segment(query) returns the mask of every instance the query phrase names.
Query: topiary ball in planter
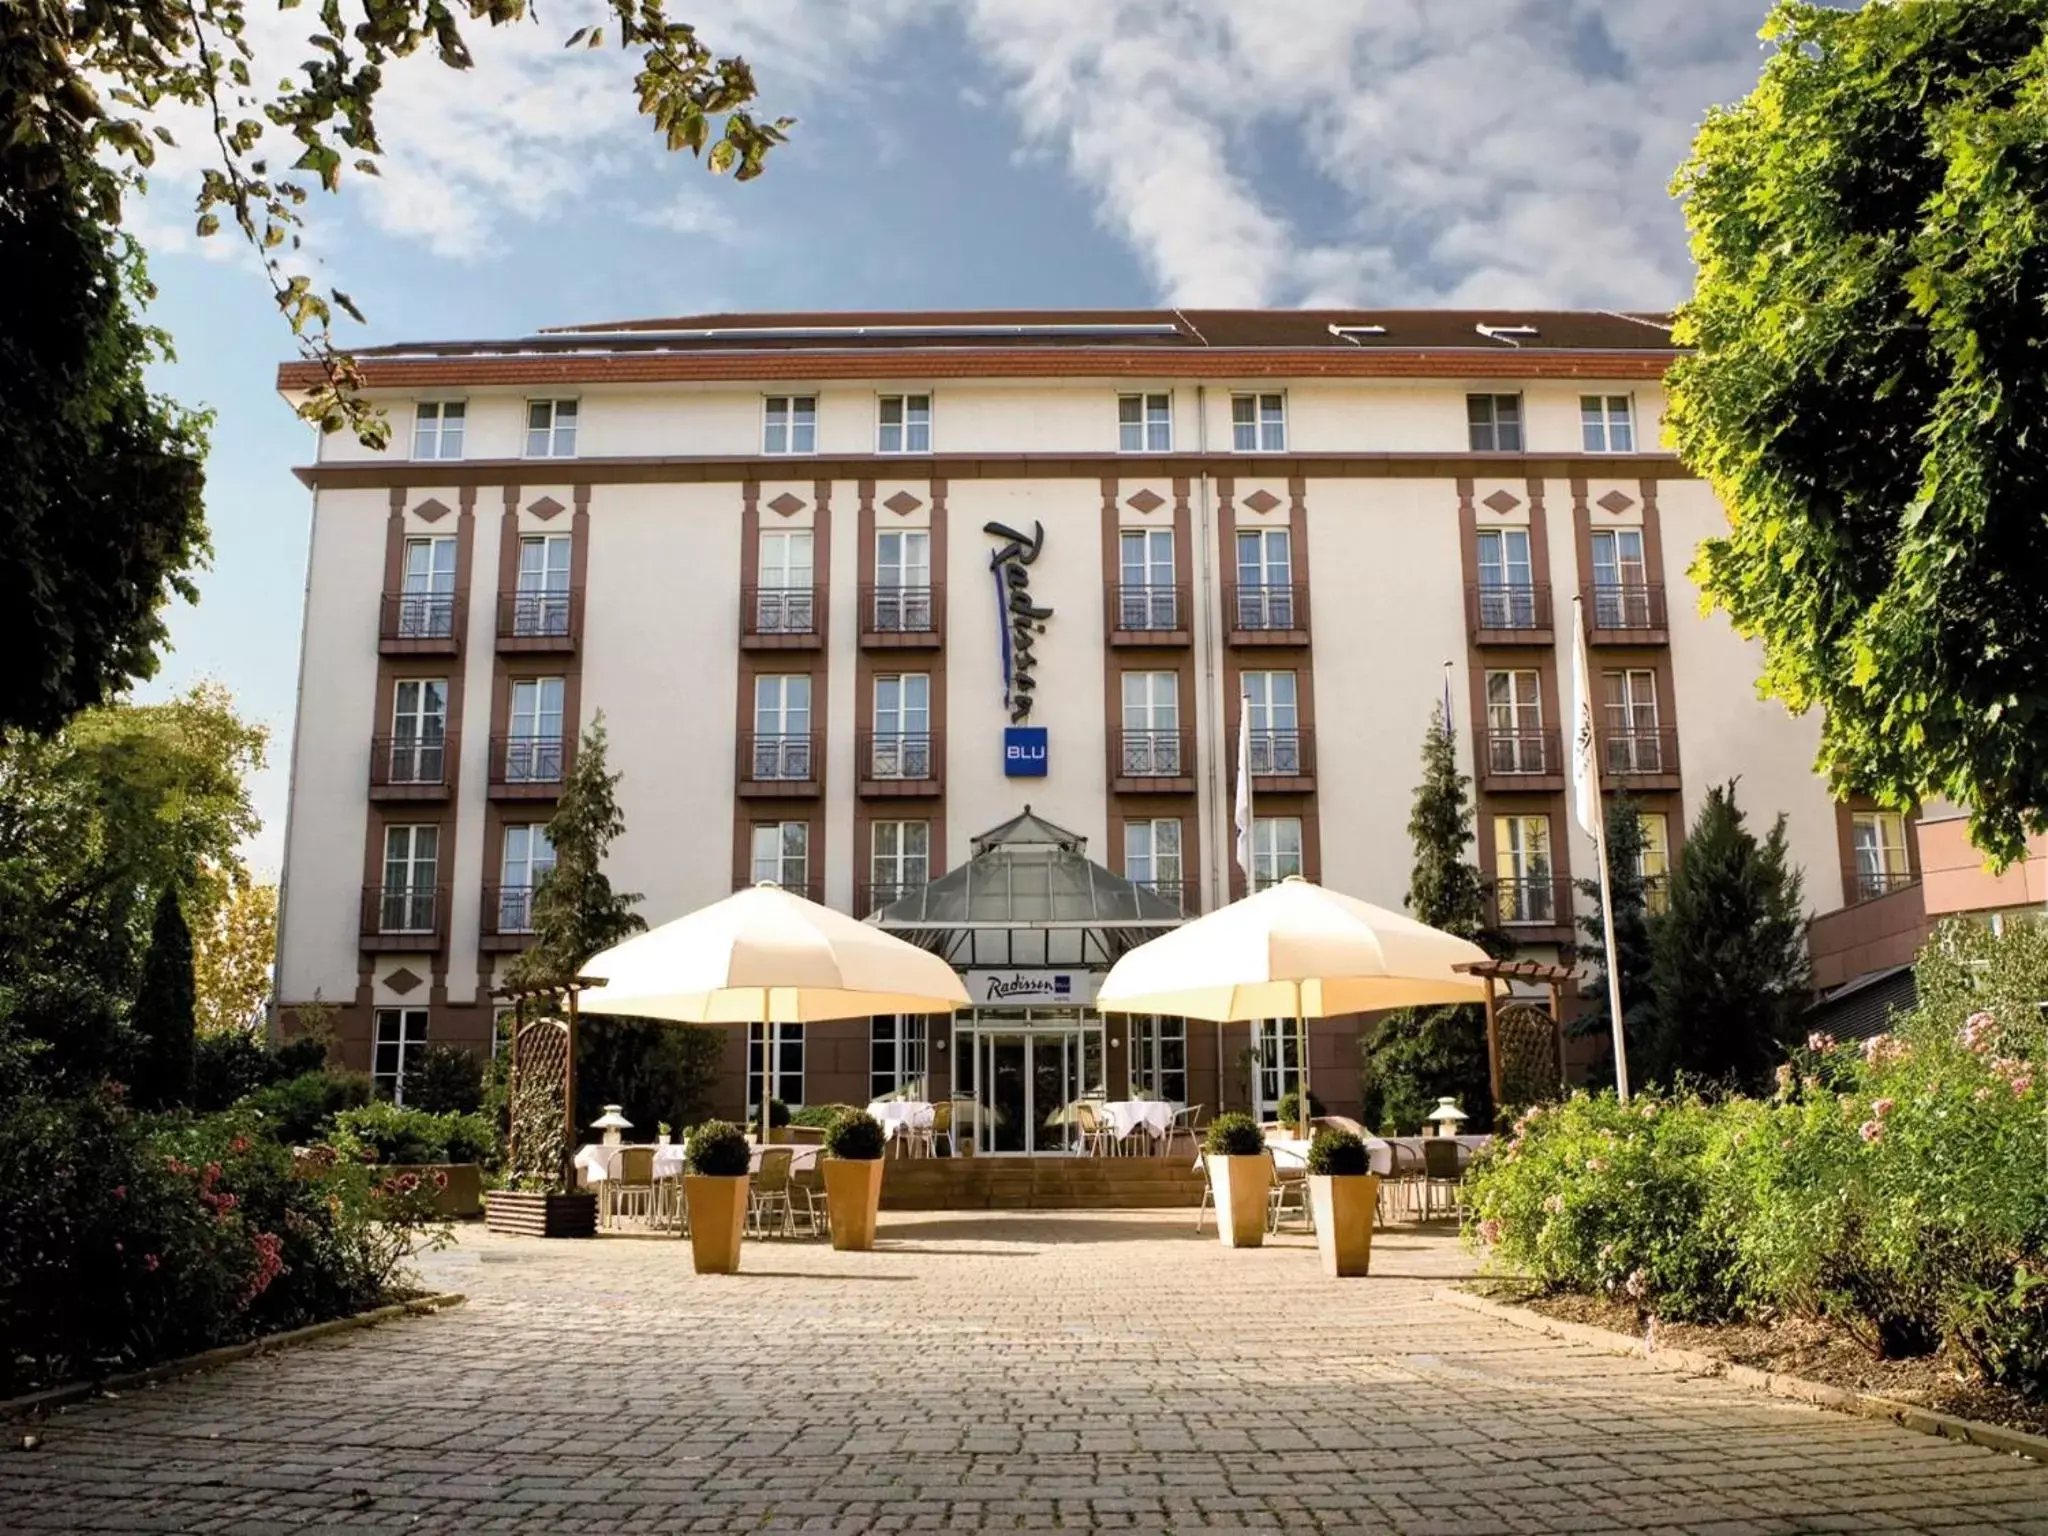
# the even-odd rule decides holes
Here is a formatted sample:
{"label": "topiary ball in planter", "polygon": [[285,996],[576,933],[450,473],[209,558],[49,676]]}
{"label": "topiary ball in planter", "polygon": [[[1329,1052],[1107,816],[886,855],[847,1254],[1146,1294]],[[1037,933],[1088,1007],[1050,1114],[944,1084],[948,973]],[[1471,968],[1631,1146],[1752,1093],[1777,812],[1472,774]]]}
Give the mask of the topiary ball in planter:
{"label": "topiary ball in planter", "polygon": [[1217,1156],[1257,1156],[1265,1150],[1264,1139],[1258,1125],[1247,1115],[1236,1112],[1226,1112],[1217,1116],[1210,1124],[1203,1149],[1209,1154]]}
{"label": "topiary ball in planter", "polygon": [[792,1116],[788,1105],[779,1099],[771,1098],[769,1102],[769,1123],[771,1130],[786,1128],[791,1124]]}
{"label": "topiary ball in planter", "polygon": [[707,1177],[742,1177],[750,1172],[750,1150],[744,1133],[729,1121],[709,1120],[698,1126],[689,1135],[686,1152],[686,1159],[690,1172]]}
{"label": "topiary ball in planter", "polygon": [[1323,1129],[1315,1133],[1307,1157],[1308,1174],[1347,1177],[1361,1176],[1370,1173],[1369,1151],[1361,1137],[1349,1131]]}
{"label": "topiary ball in planter", "polygon": [[854,1161],[870,1161],[880,1159],[886,1150],[886,1137],[881,1123],[864,1111],[839,1116],[826,1130],[824,1144],[829,1155],[835,1159]]}
{"label": "topiary ball in planter", "polygon": [[[1288,1090],[1280,1099],[1276,1108],[1276,1118],[1281,1124],[1298,1125],[1301,1118],[1301,1096],[1299,1090]],[[1311,1119],[1322,1117],[1327,1112],[1324,1103],[1311,1091],[1308,1096],[1308,1114]]]}

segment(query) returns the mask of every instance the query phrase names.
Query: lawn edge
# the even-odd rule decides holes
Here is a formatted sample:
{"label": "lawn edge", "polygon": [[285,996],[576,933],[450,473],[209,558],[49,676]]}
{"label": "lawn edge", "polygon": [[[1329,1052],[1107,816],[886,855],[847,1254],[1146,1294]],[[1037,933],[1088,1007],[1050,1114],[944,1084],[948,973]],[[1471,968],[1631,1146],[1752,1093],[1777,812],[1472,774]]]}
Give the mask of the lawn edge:
{"label": "lawn edge", "polygon": [[452,1292],[421,1297],[205,1351],[97,1380],[71,1383],[0,1401],[0,1419],[33,1416],[81,1402],[102,1394],[125,1391],[204,1371],[284,1348],[410,1316],[430,1315],[465,1303],[466,1295]]}

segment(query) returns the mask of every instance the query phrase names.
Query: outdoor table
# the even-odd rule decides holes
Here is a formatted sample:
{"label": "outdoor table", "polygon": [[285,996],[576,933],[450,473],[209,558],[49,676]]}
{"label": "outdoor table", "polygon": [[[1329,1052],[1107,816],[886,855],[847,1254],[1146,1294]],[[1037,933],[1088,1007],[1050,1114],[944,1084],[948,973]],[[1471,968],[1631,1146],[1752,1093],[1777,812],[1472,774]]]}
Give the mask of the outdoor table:
{"label": "outdoor table", "polygon": [[[1413,1168],[1421,1168],[1426,1156],[1423,1147],[1425,1143],[1439,1138],[1427,1136],[1399,1136],[1390,1139],[1389,1145],[1398,1145]],[[1455,1139],[1461,1154],[1461,1166],[1469,1162],[1472,1155],[1493,1140],[1491,1134],[1459,1134]],[[1374,1172],[1384,1172],[1379,1167],[1376,1161]]]}
{"label": "outdoor table", "polygon": [[[1274,1154],[1276,1165],[1306,1168],[1311,1141],[1293,1137],[1267,1138],[1266,1146]],[[1368,1151],[1370,1172],[1385,1177],[1391,1174],[1393,1157],[1392,1146],[1387,1140],[1368,1134],[1363,1137]]]}
{"label": "outdoor table", "polygon": [[[600,1184],[609,1176],[610,1155],[625,1149],[587,1144],[577,1152],[573,1162],[587,1184]],[[823,1147],[815,1144],[777,1144],[768,1148],[750,1143],[750,1169],[758,1170],[764,1150],[785,1149],[792,1153],[791,1171],[800,1172],[813,1168]],[[658,1179],[677,1177],[686,1172],[684,1144],[677,1142],[654,1146],[653,1176]]]}
{"label": "outdoor table", "polygon": [[682,1152],[679,1144],[669,1147],[652,1144],[622,1144],[614,1146],[601,1144],[586,1144],[578,1149],[572,1161],[584,1184],[601,1184],[609,1175],[611,1162],[620,1154],[635,1146],[644,1146],[655,1152],[658,1177],[661,1154],[667,1151]]}
{"label": "outdoor table", "polygon": [[867,1113],[881,1123],[887,1140],[892,1140],[903,1134],[932,1127],[935,1117],[935,1107],[927,1102],[904,1100],[880,1100],[868,1104]]}
{"label": "outdoor table", "polygon": [[1153,1137],[1163,1138],[1167,1134],[1182,1106],[1165,1100],[1125,1100],[1102,1102],[1099,1108],[1117,1142],[1121,1143],[1142,1127]]}

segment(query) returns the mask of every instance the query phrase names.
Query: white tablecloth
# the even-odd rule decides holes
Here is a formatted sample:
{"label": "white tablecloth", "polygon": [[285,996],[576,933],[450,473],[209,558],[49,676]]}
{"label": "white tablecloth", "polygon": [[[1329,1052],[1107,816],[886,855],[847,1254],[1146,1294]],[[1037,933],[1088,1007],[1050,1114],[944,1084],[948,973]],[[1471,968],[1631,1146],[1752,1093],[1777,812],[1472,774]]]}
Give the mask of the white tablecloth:
{"label": "white tablecloth", "polygon": [[891,1139],[908,1131],[929,1128],[934,1124],[935,1114],[934,1106],[928,1102],[901,1100],[880,1100],[867,1105],[867,1113],[881,1123],[887,1139]]}
{"label": "white tablecloth", "polygon": [[1119,1142],[1141,1127],[1158,1136],[1165,1135],[1182,1107],[1178,1104],[1161,1100],[1106,1101],[1099,1107]]}
{"label": "white tablecloth", "polygon": [[[575,1155],[574,1164],[587,1184],[602,1183],[609,1174],[611,1155],[625,1148],[609,1148],[599,1145],[585,1145]],[[679,1142],[654,1146],[653,1176],[657,1178],[679,1177],[685,1172],[685,1147]],[[816,1144],[789,1144],[786,1149],[792,1153],[792,1171],[804,1171],[813,1167],[823,1148]],[[756,1144],[750,1148],[750,1168],[758,1171],[764,1148]]]}
{"label": "white tablecloth", "polygon": [[[1266,1145],[1274,1154],[1276,1166],[1296,1169],[1305,1168],[1311,1141],[1295,1138],[1268,1138]],[[1393,1155],[1391,1143],[1371,1134],[1363,1138],[1367,1146],[1370,1172],[1385,1177],[1391,1173]]]}

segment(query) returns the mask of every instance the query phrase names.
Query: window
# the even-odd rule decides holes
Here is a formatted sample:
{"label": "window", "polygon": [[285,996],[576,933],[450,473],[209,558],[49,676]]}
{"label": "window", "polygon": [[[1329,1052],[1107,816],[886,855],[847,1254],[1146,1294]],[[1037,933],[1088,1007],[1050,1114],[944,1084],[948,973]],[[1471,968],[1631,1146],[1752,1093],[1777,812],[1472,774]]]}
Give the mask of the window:
{"label": "window", "polygon": [[555,867],[555,852],[543,826],[522,824],[507,826],[504,833],[497,927],[499,934],[532,932],[532,907],[533,897],[541,881]]}
{"label": "window", "polygon": [[1240,530],[1236,536],[1237,558],[1236,628],[1243,630],[1287,630],[1295,627],[1291,571],[1291,532],[1286,527],[1257,530]]}
{"label": "window", "polygon": [[403,679],[395,683],[388,781],[393,784],[441,784],[445,774],[447,691],[445,679]]}
{"label": "window", "polygon": [[927,453],[931,451],[931,396],[927,394],[882,396],[878,402],[878,453]]}
{"label": "window", "polygon": [[1251,772],[1256,776],[1298,776],[1303,768],[1297,712],[1297,679],[1293,671],[1241,673],[1242,706],[1250,710],[1250,743]]}
{"label": "window", "polygon": [[1287,817],[1271,818],[1255,817],[1253,825],[1253,872],[1255,889],[1262,890],[1289,876],[1302,874],[1302,824],[1299,818]]}
{"label": "window", "polygon": [[1669,851],[1667,818],[1661,813],[1639,812],[1637,817],[1641,843],[1637,861],[1637,871],[1643,885],[1645,908],[1650,914],[1661,914],[1669,908]]}
{"label": "window", "polygon": [[1588,453],[1626,453],[1634,451],[1631,400],[1627,395],[1583,395],[1581,399],[1583,446]]}
{"label": "window", "polygon": [[909,821],[874,821],[870,826],[871,846],[871,910],[877,910],[923,887],[929,880],[929,823],[921,820]]}
{"label": "window", "polygon": [[1234,395],[1232,399],[1233,448],[1240,452],[1280,452],[1286,449],[1284,395],[1277,393]]}
{"label": "window", "polygon": [[1898,813],[1886,811],[1859,811],[1852,814],[1852,838],[1855,863],[1855,900],[1870,900],[1907,885],[1911,880],[1904,817]]}
{"label": "window", "polygon": [[808,529],[763,529],[758,535],[758,583],[755,599],[756,634],[809,634],[815,631],[813,532]]}
{"label": "window", "polygon": [[460,401],[422,401],[416,403],[412,458],[417,460],[460,459],[463,455],[463,445],[467,403]]}
{"label": "window", "polygon": [[927,1099],[927,1019],[924,1015],[894,1014],[871,1017],[870,1102],[898,1094]]}
{"label": "window", "polygon": [[555,783],[563,778],[563,743],[565,680],[559,677],[516,679],[511,682],[503,783]]}
{"label": "window", "polygon": [[1554,923],[1557,919],[1555,884],[1550,856],[1549,819],[1543,815],[1495,816],[1494,821],[1498,918],[1504,924]]}
{"label": "window", "polygon": [[1534,629],[1537,625],[1529,529],[1517,527],[1481,530],[1477,536],[1477,566],[1479,581],[1480,629]]}
{"label": "window", "polygon": [[1594,531],[1590,541],[1594,575],[1595,627],[1605,629],[1648,629],[1651,623],[1644,540],[1641,528],[1621,528]]}
{"label": "window", "polygon": [[1271,1119],[1276,1112],[1280,1099],[1300,1085],[1300,1040],[1295,1020],[1271,1018],[1253,1022],[1252,1036],[1259,1072],[1259,1119]]}
{"label": "window", "polygon": [[572,542],[569,534],[523,535],[519,542],[519,560],[513,617],[514,636],[567,636],[570,632],[570,585]]}
{"label": "window", "polygon": [[879,676],[875,681],[875,708],[871,774],[876,779],[924,780],[933,777],[930,730],[930,678],[926,673]]}
{"label": "window", "polygon": [[1171,396],[1165,393],[1121,394],[1118,399],[1119,449],[1124,452],[1170,452],[1172,447],[1171,414]]}
{"label": "window", "polygon": [[1183,772],[1177,706],[1178,673],[1170,671],[1123,673],[1121,681],[1123,718],[1120,774],[1127,777],[1174,777]]}
{"label": "window", "polygon": [[575,456],[578,413],[578,401],[570,400],[529,400],[525,453],[526,458],[569,458]]}
{"label": "window", "polygon": [[1124,826],[1124,874],[1127,879],[1178,906],[1184,906],[1181,824],[1175,817],[1125,821]]}
{"label": "window", "polygon": [[810,716],[812,679],[806,674],[758,676],[755,681],[755,712],[752,775],[755,780],[808,780],[812,775]]}
{"label": "window", "polygon": [[380,1008],[375,1011],[372,1073],[374,1086],[380,1095],[403,1105],[406,1081],[420,1066],[420,1056],[427,1042],[428,1010],[424,1008]]}
{"label": "window", "polygon": [[457,540],[452,536],[418,536],[405,539],[398,633],[400,638],[451,638],[454,634],[454,622]]}
{"label": "window", "polygon": [[908,529],[877,532],[873,630],[879,633],[930,633],[933,625],[929,530]]}
{"label": "window", "polygon": [[1118,628],[1128,631],[1170,631],[1179,627],[1174,579],[1174,550],[1172,529],[1127,529],[1120,532],[1120,582]]}
{"label": "window", "polygon": [[815,451],[816,427],[816,400],[814,396],[768,396],[764,403],[764,433],[763,450],[765,454],[808,454]]}
{"label": "window", "polygon": [[804,1101],[804,1026],[794,1023],[755,1024],[749,1026],[748,1125],[758,1127],[761,1115],[764,1051],[772,1066],[770,1096],[791,1107],[801,1106]]}
{"label": "window", "polygon": [[1545,750],[1539,675],[1534,669],[1490,670],[1485,674],[1489,768],[1494,774],[1540,774],[1550,771]]}
{"label": "window", "polygon": [[1521,397],[1517,394],[1467,394],[1469,448],[1474,451],[1520,452],[1524,446],[1522,423]]}
{"label": "window", "polygon": [[755,824],[752,828],[752,884],[775,884],[802,894],[808,885],[808,823],[803,820]]}
{"label": "window", "polygon": [[1659,730],[1655,673],[1649,669],[1623,669],[1603,672],[1607,739],[1606,771],[1613,774],[1652,774],[1664,771]]}
{"label": "window", "polygon": [[438,825],[394,825],[386,828],[379,930],[387,933],[434,932],[436,916],[435,890],[438,871]]}
{"label": "window", "polygon": [[1176,1016],[1134,1015],[1126,1019],[1130,1034],[1130,1092],[1185,1105],[1187,1101],[1187,1032],[1185,1019]]}

